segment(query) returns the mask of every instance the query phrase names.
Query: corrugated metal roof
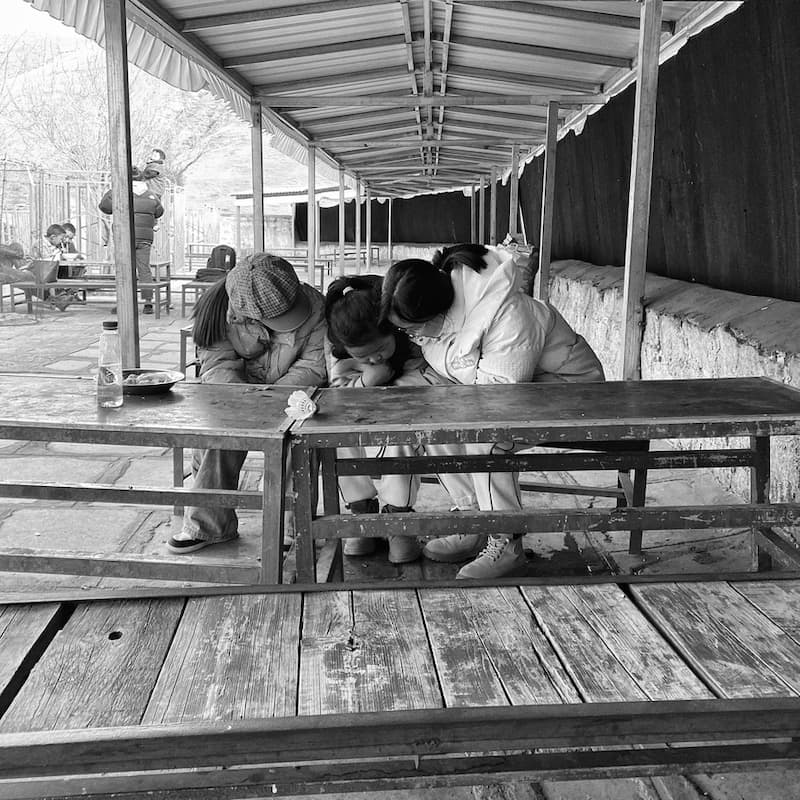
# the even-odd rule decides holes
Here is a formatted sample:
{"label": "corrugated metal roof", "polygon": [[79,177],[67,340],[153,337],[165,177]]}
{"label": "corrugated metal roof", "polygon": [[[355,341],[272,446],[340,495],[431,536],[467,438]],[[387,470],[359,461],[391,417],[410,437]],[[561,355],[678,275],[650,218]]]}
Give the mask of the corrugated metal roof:
{"label": "corrugated metal roof", "polygon": [[[129,58],[140,67],[184,89],[206,88],[227,100],[247,120],[251,98],[260,98],[274,133],[273,144],[304,163],[309,142],[315,144],[323,161],[367,182],[375,194],[406,195],[468,187],[495,167],[501,175],[511,166],[513,144],[517,142],[524,160],[543,146],[548,99],[560,101],[560,131],[580,130],[586,118],[635,79],[640,5],[635,2],[547,0],[331,0],[128,0]],[[663,3],[662,60],[672,56],[689,37],[738,8],[741,2],[668,2]],[[103,35],[102,0],[29,0],[33,4],[101,43]]]}

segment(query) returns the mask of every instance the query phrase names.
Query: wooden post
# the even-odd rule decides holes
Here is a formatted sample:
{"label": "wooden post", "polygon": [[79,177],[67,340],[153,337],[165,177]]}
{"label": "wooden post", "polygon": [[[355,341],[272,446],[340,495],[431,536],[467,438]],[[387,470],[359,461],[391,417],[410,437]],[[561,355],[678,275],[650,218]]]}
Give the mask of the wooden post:
{"label": "wooden post", "polygon": [[237,252],[239,252],[241,248],[241,208],[238,203],[235,207],[235,243]]}
{"label": "wooden post", "polygon": [[361,179],[357,177],[355,191],[356,191],[355,204],[355,242],[356,264],[356,274],[360,274],[361,270],[361,216],[360,212],[361,198]]}
{"label": "wooden post", "polygon": [[392,237],[393,215],[393,198],[389,196],[388,201],[388,256],[389,264],[391,265],[393,258],[393,241]]}
{"label": "wooden post", "polygon": [[558,119],[558,102],[552,100],[548,105],[542,188],[542,203],[540,237],[539,265],[536,283],[535,297],[546,302],[549,298],[549,280],[551,257],[552,233],[557,145]]}
{"label": "wooden post", "polygon": [[[315,174],[316,149],[314,145],[308,144],[308,188],[307,211],[307,240],[308,256],[307,271],[309,278],[309,283],[314,284],[317,251],[316,246],[316,207]],[[323,279],[319,288],[322,290]]]}
{"label": "wooden post", "polygon": [[643,322],[643,299],[645,283],[653,152],[655,131],[657,85],[662,11],[662,0],[643,0],[641,12],[630,185],[624,283],[624,307],[622,376],[624,380],[638,380],[641,376],[641,349]]}
{"label": "wooden post", "polygon": [[476,207],[475,186],[473,183],[470,188],[470,242],[473,243],[477,242],[476,225]]}
{"label": "wooden post", "polygon": [[344,171],[344,167],[339,167],[338,175],[339,177],[339,206],[338,210],[339,238],[338,271],[339,276],[345,275],[345,192]]}
{"label": "wooden post", "polygon": [[485,243],[485,177],[480,177],[479,192],[479,206],[478,239],[478,243],[483,244]]}
{"label": "wooden post", "polygon": [[518,183],[519,161],[519,145],[515,142],[512,147],[511,169],[509,183],[510,187],[509,218],[508,233],[516,237],[518,233]]}
{"label": "wooden post", "polygon": [[254,253],[264,252],[265,247],[264,222],[264,204],[262,124],[262,114],[260,101],[251,99],[251,141],[252,165],[253,215],[253,221]]}
{"label": "wooden post", "polygon": [[366,272],[370,273],[372,265],[372,255],[371,251],[372,243],[372,222],[371,189],[369,185],[366,186],[366,215],[365,222],[366,232],[365,236],[366,256]]}
{"label": "wooden post", "polygon": [[490,195],[490,217],[489,240],[490,245],[496,245],[497,241],[497,170],[495,166],[492,166],[490,180],[491,180]]}
{"label": "wooden post", "polygon": [[125,12],[126,0],[104,0],[104,13],[107,90],[111,152],[111,186],[114,223],[112,227],[113,232],[117,307],[122,354],[123,368],[139,368],[139,328],[136,298],[137,288],[135,265],[135,241],[131,179],[131,145],[127,45],[127,26]]}

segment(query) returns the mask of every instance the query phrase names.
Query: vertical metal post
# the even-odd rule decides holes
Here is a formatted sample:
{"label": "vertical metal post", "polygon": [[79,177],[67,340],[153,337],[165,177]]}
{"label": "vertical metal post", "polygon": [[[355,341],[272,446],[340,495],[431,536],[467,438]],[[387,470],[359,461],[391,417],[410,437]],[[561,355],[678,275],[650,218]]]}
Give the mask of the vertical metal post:
{"label": "vertical metal post", "polygon": [[[307,157],[308,179],[307,220],[307,236],[308,258],[307,270],[310,283],[314,283],[317,253],[316,246],[316,206],[315,173],[316,150],[314,145],[309,144]],[[318,288],[322,289],[323,280]]]}
{"label": "vertical metal post", "polygon": [[485,244],[485,177],[481,175],[479,187],[479,210],[478,233],[478,243]]}
{"label": "vertical metal post", "polygon": [[355,200],[355,246],[356,268],[356,274],[360,274],[361,270],[361,183],[360,178],[356,177],[356,182],[355,189],[356,193]]}
{"label": "vertical metal post", "polygon": [[388,201],[388,256],[389,264],[391,265],[393,258],[393,239],[392,235],[393,219],[393,198],[389,196]]}
{"label": "vertical metal post", "polygon": [[542,188],[542,200],[540,238],[539,267],[537,275],[535,296],[540,300],[547,301],[549,297],[549,280],[551,256],[555,179],[558,121],[558,102],[550,101],[548,105]]}
{"label": "vertical metal post", "polygon": [[518,143],[514,142],[512,148],[511,168],[509,181],[510,189],[509,216],[508,233],[512,236],[516,237],[518,233],[518,208],[519,204],[518,193],[519,151],[519,147]]}
{"label": "vertical metal post", "polygon": [[338,177],[339,175],[339,205],[338,209],[339,239],[338,268],[338,275],[342,277],[345,273],[345,194],[344,168],[339,166]]}
{"label": "vertical metal post", "polygon": [[497,241],[497,168],[492,165],[490,180],[491,180],[490,195],[490,217],[489,240],[490,245],[496,245]]}
{"label": "vertical metal post", "polygon": [[368,274],[371,270],[372,264],[372,204],[371,189],[369,185],[366,186],[366,216],[365,221],[366,233],[365,237],[366,255],[366,270]]}
{"label": "vertical metal post", "polygon": [[254,253],[264,252],[265,247],[264,224],[264,202],[262,125],[262,114],[260,101],[253,99],[251,103],[251,148],[252,170],[253,210],[253,243]]}
{"label": "vertical metal post", "polygon": [[476,206],[475,185],[471,183],[470,190],[470,242],[473,243],[477,242],[476,223]]}
{"label": "vertical metal post", "polygon": [[125,13],[125,0],[103,0],[109,124],[111,147],[111,183],[114,223],[113,232],[117,305],[123,364],[124,368],[137,368],[139,364],[139,331],[136,301],[135,241],[131,179],[131,145],[127,45],[127,25]]}
{"label": "vertical metal post", "polygon": [[624,285],[623,380],[638,380],[641,376],[641,348],[644,315],[643,298],[645,285],[653,154],[656,116],[656,103],[662,10],[662,0],[643,0],[641,12],[630,185],[629,196]]}

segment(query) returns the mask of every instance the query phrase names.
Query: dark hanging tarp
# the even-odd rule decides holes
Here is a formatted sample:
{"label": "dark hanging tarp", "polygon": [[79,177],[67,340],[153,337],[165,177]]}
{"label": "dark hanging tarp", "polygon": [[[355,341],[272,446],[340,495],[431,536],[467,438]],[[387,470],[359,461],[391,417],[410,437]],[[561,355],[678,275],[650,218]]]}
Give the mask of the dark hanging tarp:
{"label": "dark hanging tarp", "polygon": [[[739,292],[800,301],[800,89],[800,11],[796,0],[744,3],[740,9],[689,41],[679,53],[660,68],[647,270],[657,274]],[[570,133],[558,144],[552,259],[575,258],[602,265],[624,265],[634,98],[633,86],[588,119],[580,137]],[[394,241],[444,244],[469,239],[469,198],[458,192],[395,201]],[[520,198],[528,239],[538,243],[542,165],[540,157],[527,167],[520,181]],[[508,229],[508,185],[498,189],[497,234],[501,240]],[[338,241],[338,211],[334,208],[322,212],[322,240]],[[373,206],[373,241],[386,241],[386,205]],[[305,238],[305,206],[297,208],[298,238]],[[347,239],[354,240],[351,221]],[[485,214],[489,221],[488,188]]]}

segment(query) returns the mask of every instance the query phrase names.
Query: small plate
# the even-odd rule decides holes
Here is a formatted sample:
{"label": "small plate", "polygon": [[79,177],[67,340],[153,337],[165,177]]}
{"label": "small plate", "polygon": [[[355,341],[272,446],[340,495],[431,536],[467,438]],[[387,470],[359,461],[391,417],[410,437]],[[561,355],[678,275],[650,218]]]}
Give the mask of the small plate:
{"label": "small plate", "polygon": [[[169,370],[159,370],[151,368],[140,368],[136,369],[127,369],[123,370],[123,394],[136,395],[148,395],[165,393],[171,390],[175,383],[179,381],[184,380],[185,376],[182,372]],[[157,383],[137,384],[127,384],[124,382],[127,377],[131,375],[144,375],[150,373],[158,373],[164,377],[164,380]]]}

